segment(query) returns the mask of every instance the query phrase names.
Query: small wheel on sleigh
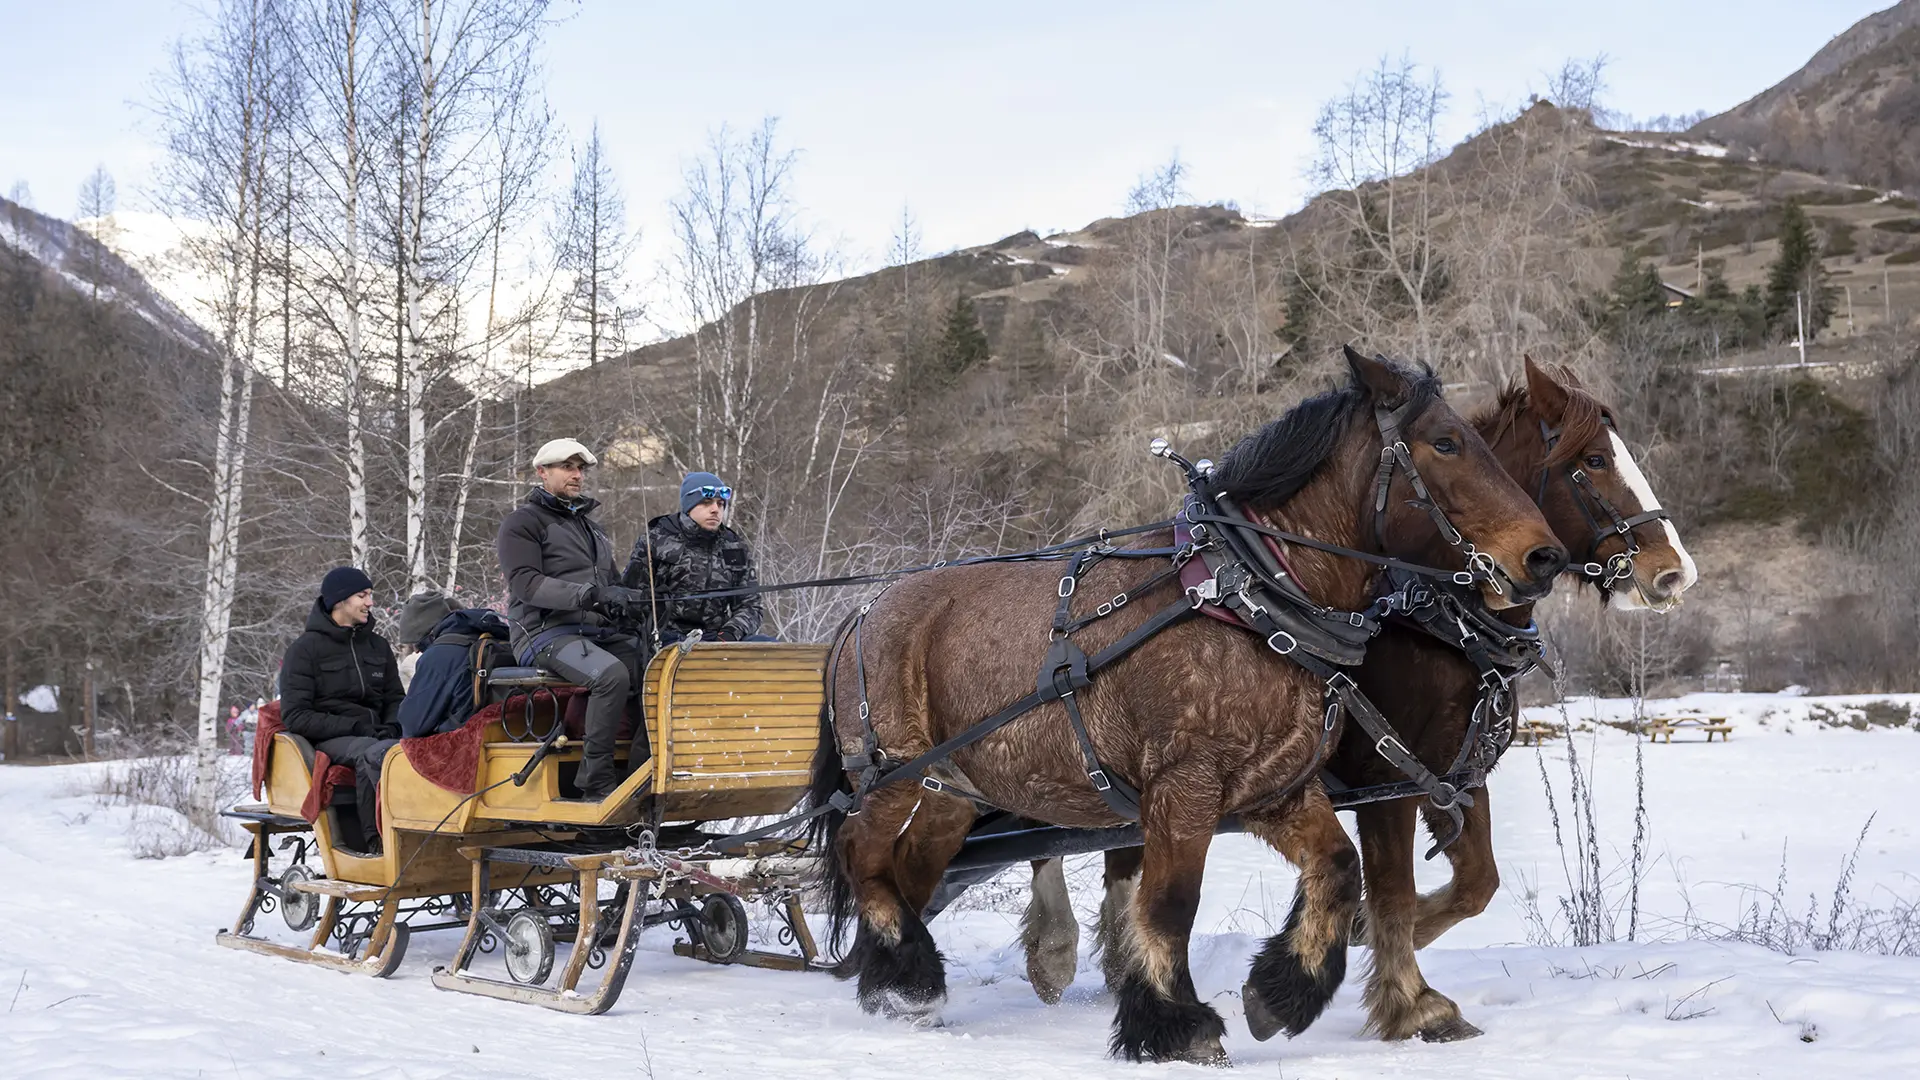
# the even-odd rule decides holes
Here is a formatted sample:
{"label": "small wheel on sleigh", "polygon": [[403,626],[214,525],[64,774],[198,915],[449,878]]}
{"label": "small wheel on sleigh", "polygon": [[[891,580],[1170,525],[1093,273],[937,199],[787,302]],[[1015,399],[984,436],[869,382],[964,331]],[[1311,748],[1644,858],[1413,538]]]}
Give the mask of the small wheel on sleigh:
{"label": "small wheel on sleigh", "polygon": [[296,932],[307,932],[315,926],[319,918],[321,899],[317,894],[297,890],[296,885],[315,881],[315,875],[303,864],[294,864],[284,871],[280,879],[280,885],[283,892],[280,903],[281,914],[288,928]]}
{"label": "small wheel on sleigh", "polygon": [[516,983],[523,985],[543,984],[550,974],[555,960],[555,943],[551,927],[545,917],[531,910],[520,910],[508,920],[505,932],[504,960],[509,977]]}
{"label": "small wheel on sleigh", "polygon": [[749,936],[748,914],[739,897],[725,893],[714,893],[704,899],[694,922],[694,930],[705,950],[707,961],[718,964],[733,963],[747,951]]}

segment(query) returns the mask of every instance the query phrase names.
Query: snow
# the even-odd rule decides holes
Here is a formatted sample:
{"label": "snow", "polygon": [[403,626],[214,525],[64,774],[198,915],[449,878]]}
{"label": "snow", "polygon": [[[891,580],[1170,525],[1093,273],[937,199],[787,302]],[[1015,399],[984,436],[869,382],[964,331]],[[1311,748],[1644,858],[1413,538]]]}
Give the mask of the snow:
{"label": "snow", "polygon": [[[710,966],[671,955],[672,929],[648,931],[623,996],[609,1015],[591,1019],[435,990],[427,975],[455,949],[455,932],[418,934],[397,977],[383,982],[216,947],[212,932],[229,924],[242,898],[247,867],[236,849],[140,860],[129,845],[135,813],[87,794],[101,765],[0,768],[0,1077],[373,1076],[511,1078],[585,1075],[836,1079],[908,1063],[917,1076],[1059,1077],[1197,1075],[1195,1067],[1121,1065],[1103,1054],[1112,1008],[1083,934],[1081,975],[1059,1006],[1042,1006],[1028,987],[1017,942],[1019,897],[981,899],[934,922],[952,987],[942,1027],[923,1031],[860,1013],[849,987],[821,975]],[[1325,1016],[1298,1040],[1252,1041],[1236,996],[1252,952],[1284,919],[1295,875],[1251,837],[1223,836],[1213,845],[1191,952],[1197,988],[1227,1019],[1227,1048],[1242,1073],[1296,1077],[1698,1077],[1912,1076],[1920,1070],[1920,959],[1833,952],[1788,956],[1751,945],[1685,938],[1680,916],[1731,924],[1756,886],[1771,890],[1784,865],[1788,898],[1827,897],[1864,823],[1873,816],[1851,889],[1862,904],[1914,897],[1920,826],[1910,780],[1920,769],[1920,731],[1871,724],[1920,707],[1917,696],[1694,695],[1646,705],[1650,714],[1731,716],[1731,742],[1643,745],[1653,862],[1642,889],[1642,941],[1580,948],[1528,946],[1522,899],[1534,887],[1547,908],[1565,887],[1540,774],[1553,778],[1560,815],[1568,814],[1566,741],[1513,749],[1491,783],[1503,890],[1486,912],[1419,954],[1425,976],[1487,1034],[1462,1044],[1384,1043],[1361,1036],[1365,951],[1356,949],[1347,983]],[[1601,723],[1633,715],[1630,701],[1575,699],[1564,707],[1581,760],[1592,762],[1604,867],[1623,867],[1631,839],[1635,737]],[[1084,922],[1099,899],[1083,859],[1068,873]],[[1418,867],[1423,889],[1445,881],[1444,859]],[[289,936],[271,913],[261,927]],[[1559,724],[1558,708],[1529,714]]]}
{"label": "snow", "polygon": [[1606,135],[1607,140],[1618,144],[1636,148],[1662,150],[1672,152],[1681,152],[1701,156],[1721,158],[1728,156],[1728,148],[1722,145],[1692,141],[1659,142],[1630,139],[1613,135]]}
{"label": "snow", "polygon": [[53,713],[59,710],[58,698],[59,688],[48,685],[38,685],[20,696],[19,702],[40,713]]}

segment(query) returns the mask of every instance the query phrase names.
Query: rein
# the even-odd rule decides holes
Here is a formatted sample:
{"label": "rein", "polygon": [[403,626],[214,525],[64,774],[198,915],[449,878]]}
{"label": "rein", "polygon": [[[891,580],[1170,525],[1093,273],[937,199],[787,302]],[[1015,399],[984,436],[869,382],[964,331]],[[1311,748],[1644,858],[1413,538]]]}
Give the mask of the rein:
{"label": "rein", "polygon": [[[907,761],[896,761],[879,746],[867,688],[863,643],[863,623],[886,589],[862,605],[835,634],[826,675],[828,737],[838,739],[832,691],[850,639],[859,695],[860,749],[841,755],[841,768],[857,778],[853,792],[837,791],[819,806],[749,832],[707,842],[709,850],[727,849],[835,811],[856,816],[874,790],[916,778],[927,791],[959,794],[984,805],[982,798],[927,771],[1046,703],[1062,702],[1089,782],[1115,816],[1132,823],[1140,819],[1140,792],[1100,760],[1076,698],[1092,677],[1162,631],[1201,612],[1254,632],[1272,650],[1323,681],[1322,714],[1315,748],[1299,776],[1242,810],[1242,814],[1281,803],[1323,770],[1342,713],[1354,717],[1383,756],[1452,823],[1426,857],[1430,858],[1458,839],[1472,794],[1512,736],[1510,681],[1520,673],[1502,674],[1495,663],[1463,747],[1446,777],[1437,776],[1413,755],[1343,668],[1358,665],[1386,615],[1426,611],[1406,586],[1358,612],[1320,606],[1295,580],[1275,539],[1383,567],[1434,596],[1446,595],[1460,611],[1468,589],[1481,581],[1504,593],[1499,566],[1467,540],[1432,498],[1399,432],[1411,403],[1391,410],[1375,406],[1383,444],[1374,492],[1375,540],[1382,548],[1392,472],[1402,469],[1444,541],[1461,552],[1468,569],[1452,572],[1315,540],[1256,522],[1223,493],[1211,492],[1212,462],[1188,462],[1157,437],[1149,449],[1183,468],[1191,492],[1177,518],[1020,553],[940,562],[890,572],[706,593],[702,597],[881,581],[946,566],[1070,558],[1072,563],[1055,587],[1059,599],[1035,690]],[[1070,608],[1082,576],[1103,558],[1169,558],[1172,567],[1100,603],[1092,614],[1075,619]],[[1072,639],[1075,633],[1128,605],[1133,595],[1175,578],[1184,586],[1182,599],[1162,608],[1106,648],[1089,657]],[[1172,549],[1116,549],[1108,540],[1171,526],[1176,528]],[[1497,728],[1505,717],[1504,733],[1483,763],[1480,734]],[[1469,631],[1459,619],[1463,642],[1496,635]]]}

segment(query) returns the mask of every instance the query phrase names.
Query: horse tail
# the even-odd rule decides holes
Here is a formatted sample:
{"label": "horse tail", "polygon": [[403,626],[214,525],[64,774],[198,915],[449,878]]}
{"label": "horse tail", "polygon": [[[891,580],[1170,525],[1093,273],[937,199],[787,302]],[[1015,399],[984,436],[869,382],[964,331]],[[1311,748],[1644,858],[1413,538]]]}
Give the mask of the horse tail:
{"label": "horse tail", "polygon": [[[845,939],[846,927],[855,914],[852,884],[840,852],[839,834],[848,817],[842,809],[828,809],[808,823],[808,850],[820,853],[820,880],[827,894],[828,953],[838,953]],[[844,767],[833,720],[833,699],[840,648],[858,614],[843,620],[831,639],[835,643],[824,676],[824,693],[819,717],[820,735],[805,804],[811,810],[829,806],[834,797],[854,791]]]}

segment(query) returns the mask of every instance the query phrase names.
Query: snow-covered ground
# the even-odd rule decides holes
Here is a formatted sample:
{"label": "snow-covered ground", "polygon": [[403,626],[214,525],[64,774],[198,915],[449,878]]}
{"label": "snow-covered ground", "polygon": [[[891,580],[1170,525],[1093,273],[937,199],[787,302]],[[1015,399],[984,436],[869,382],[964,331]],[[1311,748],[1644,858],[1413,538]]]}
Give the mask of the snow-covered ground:
{"label": "snow-covered ground", "polygon": [[[941,1029],[916,1030],[861,1014],[846,986],[821,975],[713,967],[671,955],[672,930],[649,931],[622,999],[606,1017],[582,1018],[435,990],[426,976],[456,945],[450,932],[417,936],[399,975],[384,983],[218,948],[211,939],[240,903],[246,871],[237,850],[140,860],[130,852],[130,811],[86,794],[95,765],[0,769],[0,1077],[686,1077],[819,1078],[909,1073],[932,1077],[1120,1076],[1194,1072],[1195,1066],[1127,1066],[1103,1055],[1111,1007],[1090,961],[1060,1006],[1040,1005],[1023,979],[1015,895],[990,888],[935,922],[953,992]],[[1541,776],[1552,778],[1563,826],[1568,822],[1566,742],[1513,750],[1492,783],[1503,895],[1420,956],[1429,983],[1456,999],[1484,1037],[1452,1045],[1386,1044],[1360,1037],[1362,950],[1334,1007],[1301,1039],[1256,1043],[1247,1034],[1236,992],[1260,937],[1283,920],[1294,875],[1248,837],[1222,837],[1213,848],[1192,954],[1198,990],[1227,1017],[1229,1054],[1244,1073],[1293,1077],[1920,1077],[1920,959],[1832,952],[1785,955],[1754,945],[1687,939],[1681,915],[1728,924],[1785,870],[1789,906],[1802,915],[1813,893],[1824,907],[1867,819],[1873,817],[1850,888],[1856,903],[1887,908],[1920,892],[1909,873],[1920,864],[1920,731],[1876,723],[1920,705],[1920,697],[1835,699],[1699,694],[1649,709],[1733,716],[1732,741],[1642,745],[1653,860],[1641,891],[1643,942],[1579,948],[1529,945],[1525,893],[1536,888],[1546,911],[1567,888]],[[1634,737],[1600,723],[1630,714],[1628,702],[1574,701],[1567,708],[1581,760],[1592,762],[1604,868],[1623,875],[1633,832]],[[1421,867],[1423,887],[1444,880],[1444,860]],[[1081,887],[1075,899],[1086,913],[1099,898]]]}

